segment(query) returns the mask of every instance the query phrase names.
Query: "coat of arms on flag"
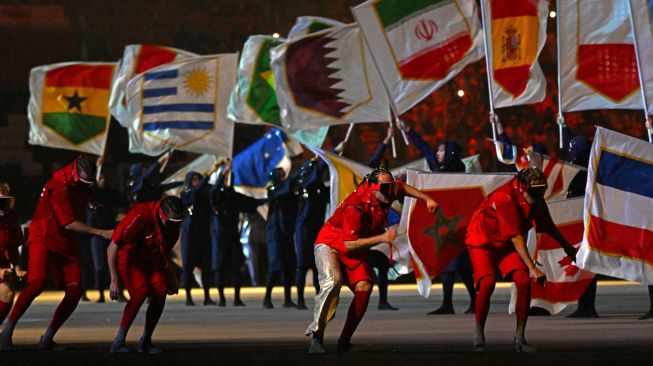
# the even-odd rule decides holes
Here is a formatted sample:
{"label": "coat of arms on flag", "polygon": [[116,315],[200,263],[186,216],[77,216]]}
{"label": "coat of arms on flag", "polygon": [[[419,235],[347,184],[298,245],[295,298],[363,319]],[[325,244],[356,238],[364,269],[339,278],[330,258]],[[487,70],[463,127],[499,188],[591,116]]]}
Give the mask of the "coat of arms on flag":
{"label": "coat of arms on flag", "polygon": [[546,40],[546,30],[548,11],[548,2],[544,0],[524,0],[516,2],[509,0],[489,0],[484,2],[485,9],[484,14],[489,18],[486,24],[486,39],[488,43],[488,52],[493,70],[491,79],[493,96],[495,107],[502,107],[539,102],[544,99],[546,92],[546,80],[537,60]]}
{"label": "coat of arms on flag", "polygon": [[29,143],[51,147],[75,150],[103,155],[110,116],[108,107],[111,84],[115,67],[115,63],[62,63],[34,68],[30,73],[30,90],[31,94],[28,111],[30,126]]}
{"label": "coat of arms on flag", "polygon": [[132,79],[127,86],[127,101],[133,135],[137,138],[139,152],[151,155],[158,155],[170,149],[176,149],[220,156],[231,156],[231,150],[233,134],[233,123],[226,118],[226,111],[229,100],[229,94],[235,83],[237,54],[225,54],[184,59],[152,69]]}
{"label": "coat of arms on flag", "polygon": [[597,273],[633,281],[653,284],[653,183],[653,144],[599,127],[596,132],[590,157],[587,185],[584,206],[584,224],[585,228],[582,245],[577,255],[577,263],[580,268]]}
{"label": "coat of arms on flag", "polygon": [[478,18],[477,6],[473,0],[414,0],[410,1],[398,0],[370,0],[354,8],[353,13],[362,30],[398,113],[402,114],[460,72],[468,64],[483,57],[483,36]]}
{"label": "coat of arms on flag", "polygon": [[390,104],[379,75],[358,27],[353,24],[347,26],[332,28],[296,39],[290,40],[273,49],[271,55],[277,95],[283,126],[294,130],[306,129],[324,126],[360,122],[375,122],[390,121]]}

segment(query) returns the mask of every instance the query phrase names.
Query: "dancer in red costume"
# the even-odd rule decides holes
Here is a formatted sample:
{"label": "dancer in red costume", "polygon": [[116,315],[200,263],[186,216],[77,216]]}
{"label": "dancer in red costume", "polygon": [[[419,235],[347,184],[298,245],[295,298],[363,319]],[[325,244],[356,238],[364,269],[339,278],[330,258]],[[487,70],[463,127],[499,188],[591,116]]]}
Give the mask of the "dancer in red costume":
{"label": "dancer in red costume", "polygon": [[495,275],[497,267],[505,277],[511,277],[517,288],[515,348],[517,352],[535,352],[535,348],[527,344],[524,336],[531,296],[531,277],[544,285],[546,280],[545,276],[535,265],[527,250],[524,236],[533,226],[540,233],[546,233],[559,242],[569,257],[575,260],[576,249],[564,239],[554,224],[543,197],[547,187],[546,177],[540,169],[528,168],[520,171],[516,177],[490,194],[474,214],[468,227],[466,241],[473,267],[476,287],[478,292],[475,304],[476,325],[473,352],[485,352],[485,342],[484,329],[490,305],[490,298],[494,290],[496,281]]}
{"label": "dancer in red costume", "polygon": [[11,194],[9,185],[6,183],[0,183],[0,324],[2,324],[12,307],[15,293],[15,282],[25,276],[26,272],[22,271],[18,262],[18,247],[23,244],[24,239],[17,215],[13,207],[15,201]]}
{"label": "dancer in red costume", "polygon": [[390,172],[382,168],[377,168],[367,175],[357,189],[344,200],[332,216],[323,226],[318,236],[314,250],[320,288],[315,300],[314,320],[309,326],[305,334],[314,336],[308,353],[324,353],[323,337],[326,325],[333,317],[339,300],[339,294],[342,283],[341,264],[348,278],[350,288],[354,293],[354,298],[350,306],[346,322],[338,342],[338,349],[343,352],[351,349],[350,339],[366,311],[372,289],[372,275],[370,267],[366,260],[370,248],[382,242],[391,243],[397,233],[395,229],[387,229],[387,221],[390,204],[395,200],[402,200],[405,195],[426,201],[429,212],[434,213],[437,208],[437,203],[419,190],[395,180]]}
{"label": "dancer in red costume", "polygon": [[28,266],[29,271],[27,285],[20,294],[0,336],[0,349],[11,349],[13,332],[18,321],[33,301],[45,288],[49,272],[59,286],[65,290],[65,295],[55,312],[46,331],[41,338],[38,348],[44,350],[54,349],[56,345],[53,339],[58,330],[75,309],[82,295],[81,282],[81,271],[78,257],[77,236],[80,232],[110,238],[113,231],[94,228],[85,224],[86,210],[91,189],[96,180],[96,163],[88,157],[79,157],[69,165],[55,172],[43,190],[30,225],[30,236],[28,242],[29,255]]}
{"label": "dancer in red costume", "polygon": [[123,313],[118,333],[110,348],[110,353],[124,353],[130,351],[125,345],[126,335],[140,308],[146,299],[150,299],[146,315],[144,331],[138,347],[138,352],[154,354],[161,353],[160,349],[154,347],[152,343],[152,335],[163,311],[167,294],[176,294],[178,290],[178,282],[170,264],[167,255],[179,238],[180,226],[185,214],[182,200],[171,195],[154,202],[136,203],[117,227],[107,251],[111,279],[110,290],[111,299],[118,300],[120,293],[118,282],[118,272],[130,296]]}

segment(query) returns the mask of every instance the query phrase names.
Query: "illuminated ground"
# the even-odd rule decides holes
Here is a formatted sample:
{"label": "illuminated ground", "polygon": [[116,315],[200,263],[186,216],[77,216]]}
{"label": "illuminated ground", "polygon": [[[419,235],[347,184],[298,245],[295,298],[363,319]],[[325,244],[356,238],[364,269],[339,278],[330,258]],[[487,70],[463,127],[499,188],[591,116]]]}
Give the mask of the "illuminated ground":
{"label": "illuminated ground", "polygon": [[[361,353],[341,354],[335,352],[335,343],[352,296],[344,289],[339,312],[327,331],[326,347],[334,352],[326,355],[306,355],[308,340],[302,334],[311,317],[311,311],[281,308],[280,289],[275,292],[275,309],[262,309],[262,289],[248,289],[243,292],[247,308],[233,308],[230,300],[226,308],[201,306],[200,292],[194,293],[198,307],[185,307],[181,296],[170,298],[155,336],[155,343],[166,351],[163,355],[147,357],[139,354],[108,355],[108,346],[116,331],[123,304],[113,303],[106,304],[82,303],[57,336],[56,341],[70,347],[64,352],[38,352],[34,348],[54,309],[60,293],[45,293],[29,310],[19,325],[15,335],[16,351],[0,353],[1,365],[42,364],[90,365],[109,364],[115,365],[136,364],[291,365],[345,364],[368,365],[390,364],[397,365],[414,365],[518,364],[523,366],[572,364],[576,365],[615,364],[643,365],[653,363],[653,320],[643,321],[636,319],[649,308],[646,286],[621,282],[600,284],[597,301],[600,318],[583,320],[568,319],[563,316],[530,318],[527,331],[528,341],[539,348],[539,352],[531,355],[515,354],[511,347],[514,318],[506,313],[510,289],[501,285],[495,293],[487,328],[488,354],[472,354],[470,341],[473,328],[473,315],[425,316],[426,312],[435,308],[441,297],[441,290],[435,286],[430,299],[419,298],[414,286],[395,286],[391,288],[390,302],[401,309],[394,312],[378,311],[376,294],[372,299],[369,310],[353,341],[363,349]],[[454,298],[456,309],[461,314],[467,306],[467,294],[457,286]],[[142,330],[143,318],[141,313],[128,338],[134,348]]]}

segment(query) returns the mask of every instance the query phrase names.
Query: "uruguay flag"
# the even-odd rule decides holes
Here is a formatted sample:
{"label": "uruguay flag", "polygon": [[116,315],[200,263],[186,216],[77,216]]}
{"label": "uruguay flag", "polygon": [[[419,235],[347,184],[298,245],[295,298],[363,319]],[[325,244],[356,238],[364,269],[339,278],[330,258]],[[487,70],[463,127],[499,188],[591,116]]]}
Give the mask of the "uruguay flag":
{"label": "uruguay flag", "polygon": [[126,95],[131,132],[136,135],[134,144],[130,144],[130,149],[150,155],[157,155],[171,149],[175,149],[226,157],[231,157],[233,134],[233,122],[225,118],[230,92],[236,81],[237,54],[225,54],[183,59],[151,69],[135,77],[128,83]]}
{"label": "uruguay flag", "polygon": [[577,265],[584,270],[638,282],[653,284],[653,144],[599,127],[596,132],[591,154],[584,207],[584,235],[582,244],[577,256]]}

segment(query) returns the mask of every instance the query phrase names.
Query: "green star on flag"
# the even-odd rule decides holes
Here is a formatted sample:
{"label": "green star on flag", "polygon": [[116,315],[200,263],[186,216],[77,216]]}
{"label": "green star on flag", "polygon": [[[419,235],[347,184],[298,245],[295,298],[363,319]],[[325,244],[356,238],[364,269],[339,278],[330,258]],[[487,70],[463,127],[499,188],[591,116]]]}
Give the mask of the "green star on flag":
{"label": "green star on flag", "polygon": [[435,223],[427,228],[423,231],[424,235],[436,238],[436,255],[439,256],[443,248],[448,245],[451,245],[459,247],[464,247],[464,243],[460,243],[456,232],[456,228],[463,215],[454,216],[448,219],[444,215],[443,211],[438,209]]}

